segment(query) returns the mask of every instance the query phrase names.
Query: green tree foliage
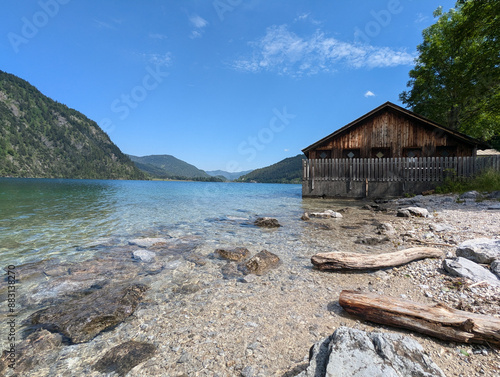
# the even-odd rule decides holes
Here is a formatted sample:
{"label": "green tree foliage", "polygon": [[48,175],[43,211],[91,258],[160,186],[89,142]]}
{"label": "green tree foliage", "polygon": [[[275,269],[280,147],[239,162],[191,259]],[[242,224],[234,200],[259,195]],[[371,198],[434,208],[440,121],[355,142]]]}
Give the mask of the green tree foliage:
{"label": "green tree foliage", "polygon": [[45,96],[27,82],[13,75],[0,71],[0,176],[7,177],[122,179],[145,179],[145,174],[135,167],[128,157],[123,154],[119,149],[100,128],[97,124],[78,112]]}
{"label": "green tree foliage", "polygon": [[302,179],[302,160],[306,158],[302,153],[294,157],[287,158],[277,163],[267,167],[255,170],[239,178],[237,181],[242,182],[276,183],[300,183]]}
{"label": "green tree foliage", "polygon": [[448,13],[438,9],[435,13],[438,21],[423,31],[423,42],[417,47],[419,54],[415,67],[410,72],[409,91],[404,91],[400,96],[401,101],[415,112],[451,128],[483,140],[491,140],[500,134],[500,1],[496,0],[475,1],[471,0],[460,0]]}

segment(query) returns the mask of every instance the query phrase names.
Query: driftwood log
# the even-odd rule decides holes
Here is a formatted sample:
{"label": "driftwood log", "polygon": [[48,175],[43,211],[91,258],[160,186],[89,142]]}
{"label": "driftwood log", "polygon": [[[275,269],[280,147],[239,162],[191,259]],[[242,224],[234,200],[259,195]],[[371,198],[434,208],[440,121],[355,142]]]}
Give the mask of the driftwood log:
{"label": "driftwood log", "polygon": [[343,290],[339,296],[339,303],[346,312],[363,318],[372,322],[413,330],[428,335],[445,340],[467,343],[479,343],[500,346],[500,319],[495,317],[467,312],[451,308],[441,304],[430,305],[420,304],[391,297],[372,294],[365,294],[355,291]]}
{"label": "driftwood log", "polygon": [[319,270],[354,270],[377,269],[402,265],[420,259],[436,257],[442,257],[444,252],[439,249],[428,247],[415,247],[390,253],[376,254],[367,254],[343,252],[336,252],[320,253],[312,256],[311,261]]}

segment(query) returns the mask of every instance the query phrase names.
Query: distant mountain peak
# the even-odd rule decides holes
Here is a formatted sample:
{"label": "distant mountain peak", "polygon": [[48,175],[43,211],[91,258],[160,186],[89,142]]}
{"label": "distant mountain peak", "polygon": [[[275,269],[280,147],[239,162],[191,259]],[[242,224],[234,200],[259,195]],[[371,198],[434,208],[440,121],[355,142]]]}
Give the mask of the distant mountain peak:
{"label": "distant mountain peak", "polygon": [[253,171],[251,170],[244,171],[238,172],[229,172],[221,170],[215,170],[213,171],[206,171],[206,173],[212,176],[222,176],[231,181],[240,178],[240,177],[249,173]]}

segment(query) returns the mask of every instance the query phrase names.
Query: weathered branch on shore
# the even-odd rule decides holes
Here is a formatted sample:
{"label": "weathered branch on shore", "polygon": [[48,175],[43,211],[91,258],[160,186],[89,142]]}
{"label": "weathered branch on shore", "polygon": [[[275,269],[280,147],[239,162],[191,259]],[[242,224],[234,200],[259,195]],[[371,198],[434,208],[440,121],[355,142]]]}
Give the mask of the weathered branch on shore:
{"label": "weathered branch on shore", "polygon": [[451,308],[442,304],[428,305],[416,303],[391,297],[372,294],[366,294],[355,291],[343,290],[339,296],[339,303],[345,311],[373,322],[412,330],[444,340],[468,343],[479,343],[500,346],[500,319],[495,317],[467,312]]}
{"label": "weathered branch on shore", "polygon": [[433,258],[442,257],[444,252],[439,249],[428,247],[416,247],[389,253],[377,254],[367,254],[343,252],[338,252],[320,253],[312,256],[311,261],[319,270],[340,270],[344,269],[349,270],[377,269],[402,265],[417,260],[427,258]]}

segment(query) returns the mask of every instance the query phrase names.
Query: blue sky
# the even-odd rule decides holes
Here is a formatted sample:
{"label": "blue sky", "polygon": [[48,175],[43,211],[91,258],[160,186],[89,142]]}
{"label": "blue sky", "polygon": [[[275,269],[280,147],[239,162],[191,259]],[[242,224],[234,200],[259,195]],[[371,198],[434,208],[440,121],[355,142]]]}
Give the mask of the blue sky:
{"label": "blue sky", "polygon": [[423,29],[435,22],[431,13],[440,5],[446,10],[454,6],[455,1],[443,0],[357,0],[353,1],[191,0],[182,1],[80,0],[0,0],[0,69],[27,80],[48,96],[81,112],[101,125],[123,152],[134,155],[171,154],[202,169],[237,171],[263,167],[298,154],[302,149],[388,100],[399,104],[398,96],[405,88]]}

